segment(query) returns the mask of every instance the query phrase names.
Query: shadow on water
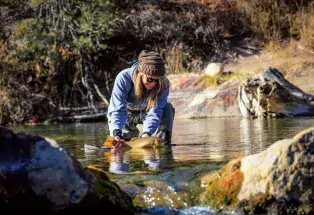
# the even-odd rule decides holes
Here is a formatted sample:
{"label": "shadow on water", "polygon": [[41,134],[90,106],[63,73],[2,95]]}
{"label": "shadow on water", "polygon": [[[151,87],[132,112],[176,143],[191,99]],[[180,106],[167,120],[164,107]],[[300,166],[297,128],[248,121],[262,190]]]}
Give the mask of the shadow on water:
{"label": "shadow on water", "polygon": [[[65,147],[69,152],[77,157],[83,165],[92,165],[104,169],[114,181],[133,197],[135,205],[139,207],[139,214],[218,214],[209,207],[200,205],[196,197],[203,189],[200,185],[200,179],[204,174],[219,168],[222,164],[240,156],[253,154],[263,151],[276,141],[287,138],[291,138],[299,132],[314,125],[314,117],[294,117],[296,118],[270,119],[218,118],[183,120],[175,120],[173,128],[173,136],[172,143],[177,145],[168,148],[158,149],[133,149],[128,151],[118,150],[102,150],[88,151],[82,150],[85,144],[96,146],[101,146],[109,133],[107,122],[87,123],[34,125],[13,127],[12,130],[52,138]],[[231,212],[221,212],[220,214],[230,214]],[[192,143],[204,145],[191,146]]]}

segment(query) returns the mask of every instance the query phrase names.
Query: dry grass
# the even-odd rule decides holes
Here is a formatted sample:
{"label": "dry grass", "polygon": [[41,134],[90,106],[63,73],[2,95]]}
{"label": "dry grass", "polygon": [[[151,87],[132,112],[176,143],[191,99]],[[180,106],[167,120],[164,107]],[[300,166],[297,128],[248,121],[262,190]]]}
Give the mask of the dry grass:
{"label": "dry grass", "polygon": [[170,52],[169,56],[168,54],[166,61],[167,59],[168,70],[173,74],[177,74],[188,73],[188,71],[183,65],[186,60],[187,60],[185,56],[184,57],[184,52],[182,49],[181,45],[177,43],[176,43],[171,47]]}
{"label": "dry grass", "polygon": [[301,44],[306,47],[312,51],[314,51],[314,2],[312,2],[312,4],[308,7],[306,11],[302,10],[298,11],[293,20],[292,25],[292,29],[298,32],[300,39]]}
{"label": "dry grass", "polygon": [[254,31],[258,33],[264,38],[266,38],[268,48],[275,50],[280,49],[282,41],[289,37],[298,39],[305,45],[309,47],[313,50],[314,46],[314,2],[309,0],[297,0],[293,1],[283,0],[238,0],[238,4],[239,10],[244,12],[248,19],[249,24]]}

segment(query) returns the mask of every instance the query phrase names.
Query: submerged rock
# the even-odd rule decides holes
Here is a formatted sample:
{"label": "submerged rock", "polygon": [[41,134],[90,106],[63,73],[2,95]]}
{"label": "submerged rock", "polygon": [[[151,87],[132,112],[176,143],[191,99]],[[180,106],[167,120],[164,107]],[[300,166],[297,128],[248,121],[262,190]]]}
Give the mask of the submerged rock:
{"label": "submerged rock", "polygon": [[258,118],[269,117],[303,116],[314,116],[314,96],[306,93],[286,80],[281,72],[274,68],[270,68],[266,70],[263,70],[258,74],[246,80],[244,84],[240,85],[238,91],[238,101],[241,114],[246,117]]}
{"label": "submerged rock", "polygon": [[96,174],[97,170],[90,168],[84,169],[77,159],[69,154],[63,147],[51,139],[42,137],[28,135],[20,133],[15,135],[11,130],[0,126],[0,206],[2,210],[9,212],[25,211],[36,212],[43,212],[46,214],[63,214],[73,212],[77,214],[85,214],[91,212],[95,212],[104,208],[123,214],[134,214],[134,208],[131,198],[113,182],[112,183],[103,171]]}
{"label": "submerged rock", "polygon": [[263,152],[256,154],[239,158],[231,161],[225,166],[219,170],[203,177],[202,181],[202,185],[206,187],[206,191],[201,198],[204,205],[212,205],[219,208],[224,207],[229,207],[243,211],[250,211],[255,213],[278,212],[285,214],[295,213],[298,214],[303,213],[308,214],[314,212],[314,131],[314,127],[303,131],[298,134],[291,139],[286,139],[276,142]]}

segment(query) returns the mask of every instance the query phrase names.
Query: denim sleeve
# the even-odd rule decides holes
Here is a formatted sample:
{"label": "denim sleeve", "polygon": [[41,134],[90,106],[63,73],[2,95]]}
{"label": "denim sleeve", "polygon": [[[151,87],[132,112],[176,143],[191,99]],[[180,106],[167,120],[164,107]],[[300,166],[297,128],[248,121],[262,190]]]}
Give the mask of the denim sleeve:
{"label": "denim sleeve", "polygon": [[118,129],[122,130],[126,122],[127,118],[127,111],[126,107],[127,103],[126,101],[127,97],[127,93],[128,85],[127,80],[123,77],[122,73],[119,73],[116,78],[115,81],[110,100],[110,103],[108,108],[108,112],[111,122],[112,128],[113,130]]}

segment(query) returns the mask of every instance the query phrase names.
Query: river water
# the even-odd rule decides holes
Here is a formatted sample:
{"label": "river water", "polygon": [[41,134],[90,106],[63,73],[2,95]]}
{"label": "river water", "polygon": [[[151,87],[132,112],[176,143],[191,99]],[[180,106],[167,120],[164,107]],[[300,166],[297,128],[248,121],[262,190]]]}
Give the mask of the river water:
{"label": "river water", "polygon": [[[83,165],[93,165],[103,169],[108,172],[109,176],[134,198],[135,204],[142,208],[143,214],[218,214],[208,207],[200,205],[192,196],[200,189],[195,176],[203,172],[209,172],[220,167],[220,165],[242,155],[249,155],[263,151],[276,141],[287,138],[291,138],[299,132],[313,126],[314,122],[314,117],[301,117],[278,119],[251,119],[227,117],[228,118],[216,118],[175,120],[173,127],[172,147],[168,149],[145,149],[124,151],[100,150],[84,150],[84,145],[101,146],[109,133],[106,122],[62,124],[25,125],[10,128],[16,132],[22,132],[52,138],[62,145],[72,154],[76,156]],[[150,185],[140,189],[137,185],[139,181],[148,183],[152,181],[164,182],[164,187]],[[160,194],[155,194],[157,188]]]}

